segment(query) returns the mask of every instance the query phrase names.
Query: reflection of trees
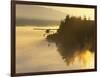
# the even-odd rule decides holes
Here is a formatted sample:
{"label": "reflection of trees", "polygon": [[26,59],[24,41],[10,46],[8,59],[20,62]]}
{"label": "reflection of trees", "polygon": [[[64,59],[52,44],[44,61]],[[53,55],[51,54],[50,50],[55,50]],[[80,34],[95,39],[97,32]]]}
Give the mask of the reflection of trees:
{"label": "reflection of trees", "polygon": [[71,18],[68,14],[65,19],[61,21],[60,26],[60,27],[57,32],[58,33],[52,34],[47,36],[47,40],[50,41],[55,42],[57,46],[58,50],[62,56],[64,60],[65,59],[69,59],[74,54],[76,50],[80,50],[78,51],[83,52],[83,50],[87,49],[91,51],[91,52],[95,52],[95,47],[96,49],[95,44],[96,41],[95,36],[96,38],[95,31],[96,33],[95,29],[96,31],[95,27],[96,29],[95,21],[91,20],[87,20],[87,19],[85,16],[84,19],[81,19],[81,17],[75,18],[77,17],[72,16]]}

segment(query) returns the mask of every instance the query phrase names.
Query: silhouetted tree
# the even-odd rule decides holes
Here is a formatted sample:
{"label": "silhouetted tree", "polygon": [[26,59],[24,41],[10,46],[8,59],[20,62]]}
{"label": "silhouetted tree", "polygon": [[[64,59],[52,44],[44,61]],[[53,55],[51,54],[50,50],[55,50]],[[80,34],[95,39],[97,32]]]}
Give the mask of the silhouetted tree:
{"label": "silhouetted tree", "polygon": [[91,52],[95,52],[96,46],[95,47],[96,41],[95,42],[96,38],[96,34],[95,31],[96,33],[95,29],[96,31],[95,27],[96,29],[95,21],[89,20],[88,21],[85,15],[83,21],[80,16],[79,18],[78,18],[74,16],[70,17],[68,14],[65,19],[61,21],[60,26],[60,27],[57,32],[58,33],[52,34],[47,36],[47,40],[50,41],[51,39],[51,41],[56,43],[59,53],[61,54],[63,59],[67,59],[73,55],[76,50],[80,50],[80,52],[85,49],[87,49],[91,51]]}

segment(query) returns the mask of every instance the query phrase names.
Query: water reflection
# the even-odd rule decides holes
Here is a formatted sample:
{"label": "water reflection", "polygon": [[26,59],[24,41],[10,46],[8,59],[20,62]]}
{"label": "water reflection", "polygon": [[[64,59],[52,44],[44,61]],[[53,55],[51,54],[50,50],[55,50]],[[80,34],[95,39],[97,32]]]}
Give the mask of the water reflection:
{"label": "water reflection", "polygon": [[[89,52],[89,50],[86,50],[86,52],[79,53],[78,50],[74,53],[74,55],[69,58],[66,57],[67,53],[61,52],[62,51],[61,47],[59,47],[55,44],[57,43],[48,42],[45,35],[45,37],[42,35],[46,32],[42,31],[37,31],[32,29],[35,27],[25,26],[27,27],[20,26],[18,27],[16,27],[16,71],[17,73],[34,72],[52,71],[71,70],[77,69],[94,68],[94,53]],[[64,57],[65,54],[65,59]]]}
{"label": "water reflection", "polygon": [[[60,47],[57,47],[57,52],[59,52],[62,57],[63,60],[67,67],[68,67],[72,66],[70,67],[74,66],[78,66],[79,65],[81,70],[82,67],[83,69],[88,68],[86,69],[93,68],[94,68],[94,57],[95,59],[94,54],[95,56],[94,52],[91,51],[87,49],[81,50],[77,50],[72,53],[71,54],[70,51],[66,52],[68,51],[64,52]],[[69,52],[70,54],[69,56]]]}

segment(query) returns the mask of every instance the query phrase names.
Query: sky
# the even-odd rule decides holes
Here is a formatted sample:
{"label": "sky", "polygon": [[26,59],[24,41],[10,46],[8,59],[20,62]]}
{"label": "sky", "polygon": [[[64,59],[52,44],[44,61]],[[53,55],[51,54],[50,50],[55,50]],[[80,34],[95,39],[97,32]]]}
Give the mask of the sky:
{"label": "sky", "polygon": [[78,16],[84,17],[85,15],[88,19],[89,16],[91,20],[94,20],[94,12],[95,12],[93,8],[83,8],[69,7],[48,7],[46,8],[51,8],[57,10],[57,11],[61,11],[62,12],[70,15],[73,16],[80,17]]}
{"label": "sky", "polygon": [[41,5],[43,6],[37,5],[23,5],[17,4],[16,7],[16,18],[29,19],[35,19],[50,20],[60,20],[64,19],[67,14],[69,14],[71,16],[76,16],[77,17],[81,16],[83,18],[85,15],[87,18],[91,18],[89,19],[94,20],[94,9],[92,8],[83,8],[69,7],[65,7],[51,6],[45,6]]}

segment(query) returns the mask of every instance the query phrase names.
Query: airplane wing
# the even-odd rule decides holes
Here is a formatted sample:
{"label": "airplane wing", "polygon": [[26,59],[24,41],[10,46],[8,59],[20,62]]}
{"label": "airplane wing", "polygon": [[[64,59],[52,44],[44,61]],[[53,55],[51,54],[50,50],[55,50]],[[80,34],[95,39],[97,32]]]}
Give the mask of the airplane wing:
{"label": "airplane wing", "polygon": [[57,29],[48,29],[50,28],[46,29],[36,28],[33,29],[36,30],[59,30]]}

